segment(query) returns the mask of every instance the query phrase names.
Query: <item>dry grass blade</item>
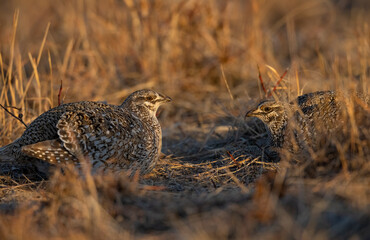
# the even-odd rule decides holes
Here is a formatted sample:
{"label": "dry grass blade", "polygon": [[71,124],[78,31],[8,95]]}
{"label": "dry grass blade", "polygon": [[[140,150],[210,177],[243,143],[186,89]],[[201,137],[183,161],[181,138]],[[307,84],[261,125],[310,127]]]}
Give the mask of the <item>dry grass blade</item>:
{"label": "dry grass blade", "polygon": [[220,67],[222,75],[222,77],[223,79],[228,92],[231,100],[232,102],[234,99],[234,98],[232,94],[228,83],[225,75],[223,66],[221,65]]}

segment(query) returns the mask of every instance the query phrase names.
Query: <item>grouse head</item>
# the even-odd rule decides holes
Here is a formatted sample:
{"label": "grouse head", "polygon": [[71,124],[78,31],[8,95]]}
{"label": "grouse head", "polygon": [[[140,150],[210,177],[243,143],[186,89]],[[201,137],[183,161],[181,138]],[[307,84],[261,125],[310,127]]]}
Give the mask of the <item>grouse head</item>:
{"label": "grouse head", "polygon": [[282,138],[283,136],[283,132],[286,126],[287,122],[287,114],[286,109],[283,103],[272,100],[265,100],[258,104],[257,106],[246,113],[245,118],[250,117],[255,117],[259,118],[263,122],[264,122],[269,129],[275,142]]}
{"label": "grouse head", "polygon": [[134,110],[139,109],[137,110],[145,111],[145,110],[150,112],[150,114],[155,116],[156,111],[157,111],[159,106],[165,103],[172,101],[173,100],[169,97],[152,90],[142,89],[144,90],[139,90],[134,92],[128,96],[121,106],[122,107],[130,108],[130,109]]}
{"label": "grouse head", "polygon": [[246,113],[245,117],[256,117],[260,119],[269,126],[272,122],[281,121],[281,117],[285,115],[285,111],[284,106],[280,103],[273,100],[265,100],[258,104],[257,106]]}

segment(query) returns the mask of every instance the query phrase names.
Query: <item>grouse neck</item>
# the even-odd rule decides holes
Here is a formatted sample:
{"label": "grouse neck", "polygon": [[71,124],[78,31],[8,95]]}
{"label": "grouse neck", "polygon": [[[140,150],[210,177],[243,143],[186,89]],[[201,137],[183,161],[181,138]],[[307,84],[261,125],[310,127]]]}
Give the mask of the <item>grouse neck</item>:
{"label": "grouse neck", "polygon": [[150,122],[154,123],[158,122],[156,115],[156,111],[149,110],[147,107],[139,105],[131,105],[129,109],[128,110],[134,114],[136,116],[142,120],[147,121],[145,122]]}
{"label": "grouse neck", "polygon": [[285,121],[281,124],[279,124],[275,123],[274,126],[271,127],[274,129],[270,129],[271,131],[272,138],[273,140],[273,144],[277,147],[282,147],[284,142],[285,131],[286,130],[287,122],[287,121]]}
{"label": "grouse neck", "polygon": [[288,118],[284,111],[281,116],[270,123],[270,129],[273,141],[273,144],[277,147],[282,147],[284,142],[285,134],[288,122]]}

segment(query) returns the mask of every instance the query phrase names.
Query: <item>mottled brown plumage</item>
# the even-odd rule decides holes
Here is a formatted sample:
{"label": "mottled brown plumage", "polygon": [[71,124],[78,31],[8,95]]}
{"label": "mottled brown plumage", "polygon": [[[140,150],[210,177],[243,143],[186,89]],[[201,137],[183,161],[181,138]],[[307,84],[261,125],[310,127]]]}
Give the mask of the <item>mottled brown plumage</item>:
{"label": "mottled brown plumage", "polygon": [[53,164],[79,163],[79,159],[85,157],[90,160],[94,168],[112,168],[138,170],[142,173],[147,173],[153,168],[160,154],[162,139],[161,127],[155,114],[160,105],[171,100],[170,98],[151,90],[140,90],[133,93],[119,106],[87,101],[65,104],[61,105],[42,114],[29,125],[21,137],[12,143],[0,149],[0,160],[16,160],[21,161],[30,157],[38,158]]}
{"label": "mottled brown plumage", "polygon": [[[257,117],[267,125],[271,139],[273,145],[277,147],[285,147],[287,143],[290,149],[295,145],[301,148],[305,145],[311,147],[315,147],[318,133],[323,134],[329,133],[337,127],[340,123],[340,106],[338,102],[336,93],[333,91],[320,91],[318,92],[310,93],[299,96],[297,99],[289,103],[286,103],[273,100],[265,100],[258,104],[257,107],[249,111],[246,115],[246,117]],[[294,138],[294,142],[290,141]]]}

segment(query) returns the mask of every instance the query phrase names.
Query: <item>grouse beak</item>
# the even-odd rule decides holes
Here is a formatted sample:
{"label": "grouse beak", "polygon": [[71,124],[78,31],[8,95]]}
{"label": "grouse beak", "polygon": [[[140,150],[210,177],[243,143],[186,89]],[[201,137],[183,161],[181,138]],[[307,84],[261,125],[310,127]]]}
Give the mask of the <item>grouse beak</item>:
{"label": "grouse beak", "polygon": [[172,100],[173,99],[167,96],[165,98],[165,102],[171,102]]}
{"label": "grouse beak", "polygon": [[257,113],[255,109],[251,109],[253,110],[250,110],[246,113],[245,118],[252,117],[257,117],[258,115],[258,111]]}
{"label": "grouse beak", "polygon": [[168,96],[163,96],[163,102],[167,103],[165,102],[171,102],[172,100],[173,99]]}
{"label": "grouse beak", "polygon": [[161,94],[159,95],[162,97],[161,102],[165,103],[173,101],[171,100],[173,99],[169,97]]}

